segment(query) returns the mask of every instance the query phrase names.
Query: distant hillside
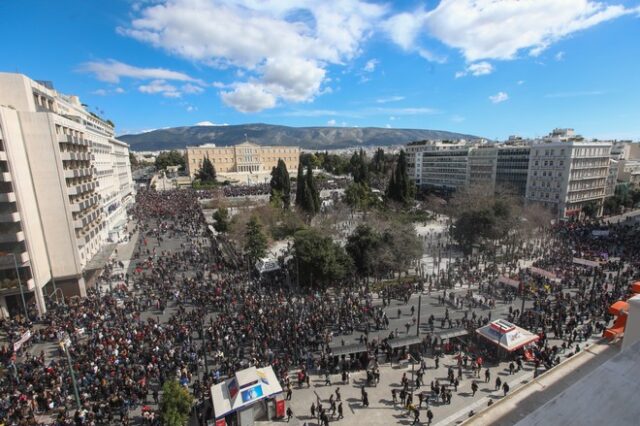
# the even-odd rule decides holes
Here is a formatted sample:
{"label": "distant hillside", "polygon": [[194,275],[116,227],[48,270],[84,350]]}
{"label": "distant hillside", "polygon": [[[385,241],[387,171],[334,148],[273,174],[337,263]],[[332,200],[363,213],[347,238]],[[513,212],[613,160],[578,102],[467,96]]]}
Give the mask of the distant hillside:
{"label": "distant hillside", "polygon": [[479,137],[445,131],[416,129],[363,128],[343,127],[292,127],[263,124],[246,124],[242,125],[216,126],[192,126],[161,129],[139,134],[123,135],[117,138],[130,144],[132,151],[150,151],[172,149],[177,149],[211,143],[221,146],[235,145],[244,141],[246,136],[250,141],[262,145],[299,146],[304,149],[336,149],[363,146],[388,146],[405,144],[412,141],[428,139],[475,139]]}

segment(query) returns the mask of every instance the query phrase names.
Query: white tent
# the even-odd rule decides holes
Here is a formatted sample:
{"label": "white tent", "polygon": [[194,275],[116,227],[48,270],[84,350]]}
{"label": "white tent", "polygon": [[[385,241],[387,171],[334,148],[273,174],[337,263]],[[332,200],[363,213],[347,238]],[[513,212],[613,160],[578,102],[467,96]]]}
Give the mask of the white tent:
{"label": "white tent", "polygon": [[237,372],[234,377],[211,387],[211,396],[214,409],[214,414],[216,418],[220,418],[263,399],[282,393],[282,388],[272,368],[272,367],[259,368],[252,367]]}
{"label": "white tent", "polygon": [[486,339],[506,350],[511,352],[528,344],[537,341],[540,337],[503,319],[498,319],[476,330],[477,333]]}

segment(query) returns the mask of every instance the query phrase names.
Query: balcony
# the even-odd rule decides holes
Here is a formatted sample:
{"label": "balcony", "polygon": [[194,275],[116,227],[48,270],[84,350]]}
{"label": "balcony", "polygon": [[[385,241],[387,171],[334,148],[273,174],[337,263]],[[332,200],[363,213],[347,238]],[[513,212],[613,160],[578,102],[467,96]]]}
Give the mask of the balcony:
{"label": "balcony", "polygon": [[88,146],[88,141],[81,137],[74,136],[70,135],[62,134],[63,135],[58,135],[58,142],[61,143],[67,143],[82,146]]}
{"label": "balcony", "polygon": [[16,198],[15,193],[11,192],[7,193],[0,193],[0,202],[10,203],[14,203],[16,200]]}
{"label": "balcony", "polygon": [[21,219],[20,214],[17,212],[8,212],[4,213],[0,213],[0,223],[15,223],[20,221]]}
{"label": "balcony", "polygon": [[12,255],[6,255],[0,256],[0,269],[8,269],[15,268],[17,262],[18,267],[19,267],[29,261],[29,256],[26,251],[22,253],[15,253],[15,263]]}
{"label": "balcony", "polygon": [[[0,279],[0,291],[19,291],[19,286],[20,282],[16,279],[4,278],[6,279]],[[30,279],[21,281],[23,290],[29,291],[33,291],[35,288],[35,283],[33,279]]]}
{"label": "balcony", "polygon": [[60,153],[62,161],[89,161],[91,158],[90,154],[85,152],[77,152],[63,151]]}
{"label": "balcony", "polygon": [[0,151],[0,161],[7,161],[7,156],[6,152],[2,151]]}
{"label": "balcony", "polygon": [[76,169],[68,169],[64,170],[65,179],[66,178],[75,178],[82,177],[91,176],[93,172],[93,168],[80,168]]}
{"label": "balcony", "polygon": [[24,241],[24,235],[23,231],[8,231],[1,234],[0,235],[0,243],[11,243]]}
{"label": "balcony", "polygon": [[11,174],[7,172],[0,172],[0,182],[11,182],[12,180]]}
{"label": "balcony", "polygon": [[98,202],[99,198],[100,197],[96,194],[95,194],[81,200],[78,200],[73,203],[71,207],[72,212],[76,213],[85,210]]}

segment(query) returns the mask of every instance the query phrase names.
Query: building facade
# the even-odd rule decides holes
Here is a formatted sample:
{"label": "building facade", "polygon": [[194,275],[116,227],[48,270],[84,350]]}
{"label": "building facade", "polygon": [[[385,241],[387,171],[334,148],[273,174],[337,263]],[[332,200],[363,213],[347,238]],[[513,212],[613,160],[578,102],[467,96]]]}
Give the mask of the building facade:
{"label": "building facade", "polygon": [[503,193],[525,198],[526,192],[530,153],[530,146],[523,144],[516,145],[512,144],[502,144],[498,146],[496,163],[496,190]]}
{"label": "building facade", "polygon": [[[0,210],[5,221],[0,227],[0,241],[7,240],[4,247],[0,242],[0,251],[18,259],[12,268],[0,269],[0,282],[8,281],[0,293],[0,315],[10,315],[20,310],[21,300],[16,307],[16,292],[21,292],[12,285],[19,275],[27,304],[32,305],[41,313],[45,311],[48,298],[58,297],[60,292],[69,295],[86,295],[86,287],[83,276],[83,268],[103,247],[110,231],[123,217],[122,213],[133,200],[133,189],[128,162],[128,146],[115,139],[113,126],[88,112],[76,97],[60,94],[48,83],[36,82],[21,74],[0,73],[0,130],[2,134],[1,168],[7,181],[3,182]],[[106,150],[111,153],[111,166],[107,165]],[[99,175],[98,170],[104,172],[108,166],[113,173]],[[113,212],[111,217],[104,212]]]}
{"label": "building facade", "polygon": [[560,217],[580,216],[583,208],[589,204],[593,204],[596,210],[596,215],[601,215],[604,200],[607,195],[607,185],[609,174],[611,143],[595,141],[589,142],[582,139],[566,139],[558,140],[554,138],[532,145],[529,166],[526,195],[526,202],[540,204],[548,208]]}
{"label": "building facade", "polygon": [[406,145],[408,172],[409,177],[414,180],[417,186],[438,189],[448,192],[467,186],[469,181],[468,166],[469,151],[471,147],[464,141],[422,141]]}
{"label": "building facade", "polygon": [[300,147],[282,146],[262,146],[249,142],[245,142],[234,146],[220,147],[209,144],[196,147],[186,147],[187,168],[190,178],[195,177],[205,158],[210,160],[218,173],[270,173],[273,167],[277,165],[278,159],[283,159],[289,171],[296,170],[298,166],[300,151]]}

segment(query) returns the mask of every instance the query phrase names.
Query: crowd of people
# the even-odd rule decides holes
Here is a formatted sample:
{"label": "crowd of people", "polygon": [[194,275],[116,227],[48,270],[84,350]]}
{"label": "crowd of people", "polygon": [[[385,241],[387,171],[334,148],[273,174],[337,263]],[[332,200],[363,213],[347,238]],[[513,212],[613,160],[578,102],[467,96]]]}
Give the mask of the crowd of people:
{"label": "crowd of people", "polygon": [[[123,284],[102,295],[100,281],[113,279],[107,271],[85,298],[50,304],[47,314],[31,321],[19,316],[2,322],[0,329],[5,343],[0,352],[5,374],[0,377],[0,418],[6,424],[32,425],[37,424],[73,425],[128,424],[132,420],[149,425],[162,424],[155,412],[164,382],[173,378],[189,388],[199,402],[206,401],[208,388],[248,366],[272,366],[284,388],[290,389],[293,371],[303,378],[313,371],[328,375],[342,372],[343,380],[353,369],[369,369],[374,382],[377,362],[405,355],[391,347],[390,342],[417,325],[415,312],[408,312],[406,331],[390,330],[388,308],[393,297],[407,303],[412,293],[446,283],[467,285],[465,292],[444,292],[440,303],[450,305],[444,317],[426,316],[430,332],[423,336],[422,354],[436,355],[441,343],[435,329],[459,328],[472,330],[489,322],[495,301],[511,302],[515,296],[527,297],[533,309],[510,310],[507,319],[540,335],[540,339],[532,350],[537,367],[552,368],[568,350],[575,353],[582,341],[603,330],[609,320],[607,306],[626,295],[626,284],[638,274],[640,250],[637,225],[593,223],[563,223],[548,231],[548,236],[522,248],[522,257],[537,259],[534,265],[559,275],[558,281],[533,275],[525,270],[509,269],[481,257],[454,261],[451,268],[416,278],[416,286],[405,287],[398,293],[388,289],[376,299],[361,286],[314,293],[276,283],[268,289],[257,285],[247,265],[230,264],[206,229],[197,191],[177,190],[163,192],[141,191],[131,212],[135,225],[130,235],[138,237],[130,270],[122,275]],[[367,347],[364,358],[334,357],[333,352],[345,343],[342,336],[359,333],[359,342]],[[504,272],[531,284],[524,290],[495,287],[495,278]],[[434,382],[429,397],[448,402],[452,395],[450,387]],[[601,259],[603,265],[594,271],[571,262],[575,255]],[[17,353],[10,346],[28,329],[32,336]],[[440,235],[430,247],[444,253]],[[609,230],[608,235],[594,238],[593,230]],[[199,418],[210,416],[200,403]],[[461,353],[472,353],[471,347],[460,347]]]}

